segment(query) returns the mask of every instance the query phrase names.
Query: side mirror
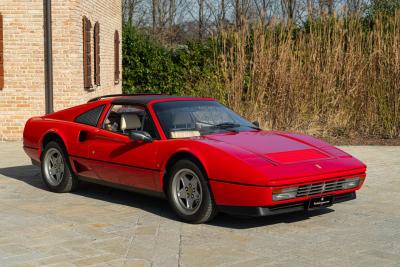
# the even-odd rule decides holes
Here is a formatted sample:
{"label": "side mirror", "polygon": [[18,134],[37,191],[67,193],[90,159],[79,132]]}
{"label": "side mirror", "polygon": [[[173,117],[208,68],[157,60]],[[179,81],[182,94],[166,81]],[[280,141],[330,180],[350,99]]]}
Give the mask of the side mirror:
{"label": "side mirror", "polygon": [[257,121],[253,121],[252,124],[253,124],[257,127],[259,128],[260,127],[260,123]]}
{"label": "side mirror", "polygon": [[130,131],[128,135],[130,140],[137,141],[152,142],[153,140],[153,139],[149,133],[145,131],[136,131],[132,130],[134,131]]}

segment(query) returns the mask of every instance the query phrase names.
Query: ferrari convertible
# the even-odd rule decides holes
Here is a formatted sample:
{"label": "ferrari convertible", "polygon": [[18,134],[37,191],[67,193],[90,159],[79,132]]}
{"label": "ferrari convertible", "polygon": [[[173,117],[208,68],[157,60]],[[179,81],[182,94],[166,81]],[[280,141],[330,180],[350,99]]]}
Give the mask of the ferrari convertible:
{"label": "ferrari convertible", "polygon": [[136,94],[132,95],[109,95],[92,99],[88,103],[43,116],[30,118],[26,123],[23,136],[25,153],[31,158],[33,164],[40,166],[44,183],[52,191],[61,193],[76,190],[82,181],[98,183],[166,198],[179,218],[187,222],[200,223],[209,221],[219,212],[248,216],[263,216],[298,211],[312,210],[355,199],[357,190],[361,188],[366,176],[366,165],[350,155],[327,143],[307,135],[261,130],[256,122],[251,123],[225,106],[210,98],[181,97],[162,95]]}

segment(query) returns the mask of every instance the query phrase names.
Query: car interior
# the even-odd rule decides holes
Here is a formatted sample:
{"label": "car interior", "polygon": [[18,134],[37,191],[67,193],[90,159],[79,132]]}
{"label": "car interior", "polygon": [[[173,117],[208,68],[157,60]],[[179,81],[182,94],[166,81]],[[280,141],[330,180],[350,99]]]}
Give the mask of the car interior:
{"label": "car interior", "polygon": [[159,115],[159,119],[163,121],[164,129],[167,134],[171,138],[185,138],[197,136],[200,136],[200,132],[198,130],[197,124],[195,120],[192,116],[191,112],[183,111],[177,112],[178,113],[166,112],[161,112]]}
{"label": "car interior", "polygon": [[[132,130],[148,132],[153,138],[156,137],[156,131],[144,108],[140,106],[115,105],[111,109],[103,124],[103,129],[118,133],[127,135]],[[205,126],[195,120],[192,113],[187,111],[181,110],[183,111],[175,113],[167,112],[159,114],[159,119],[163,120],[166,132],[169,138],[186,138],[200,136],[200,129]]]}
{"label": "car interior", "polygon": [[113,106],[103,124],[102,128],[110,131],[118,133],[127,135],[130,131],[134,130],[139,131],[145,131],[149,133],[153,137],[155,137],[155,131],[153,125],[146,114],[146,112],[143,107],[125,106]]}

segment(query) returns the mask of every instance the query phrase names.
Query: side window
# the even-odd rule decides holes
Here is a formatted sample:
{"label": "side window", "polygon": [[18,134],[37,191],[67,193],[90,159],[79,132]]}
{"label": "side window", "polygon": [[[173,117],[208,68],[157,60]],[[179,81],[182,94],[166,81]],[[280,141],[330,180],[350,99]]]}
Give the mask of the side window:
{"label": "side window", "polygon": [[96,127],[102,113],[104,109],[105,105],[100,105],[102,106],[98,106],[83,113],[75,118],[75,122],[92,126]]}
{"label": "side window", "polygon": [[115,105],[110,108],[107,116],[104,121],[102,128],[106,130],[118,133],[127,135],[130,131],[134,130],[141,131],[145,131],[149,133],[153,138],[157,138],[157,133],[154,126],[153,122],[149,116],[147,112],[143,106],[135,105]]}

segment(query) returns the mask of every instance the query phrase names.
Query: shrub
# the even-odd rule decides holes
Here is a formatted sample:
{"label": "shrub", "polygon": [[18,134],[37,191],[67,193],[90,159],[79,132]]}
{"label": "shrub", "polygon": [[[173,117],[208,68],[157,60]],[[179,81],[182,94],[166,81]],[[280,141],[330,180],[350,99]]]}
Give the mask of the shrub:
{"label": "shrub", "polygon": [[130,26],[124,26],[123,45],[123,90],[127,93],[137,92],[158,93],[176,94],[178,95],[195,91],[196,84],[209,77],[215,73],[216,67],[214,63],[212,41],[202,42],[189,42],[184,45],[179,45],[171,48],[159,43],[146,34]]}

